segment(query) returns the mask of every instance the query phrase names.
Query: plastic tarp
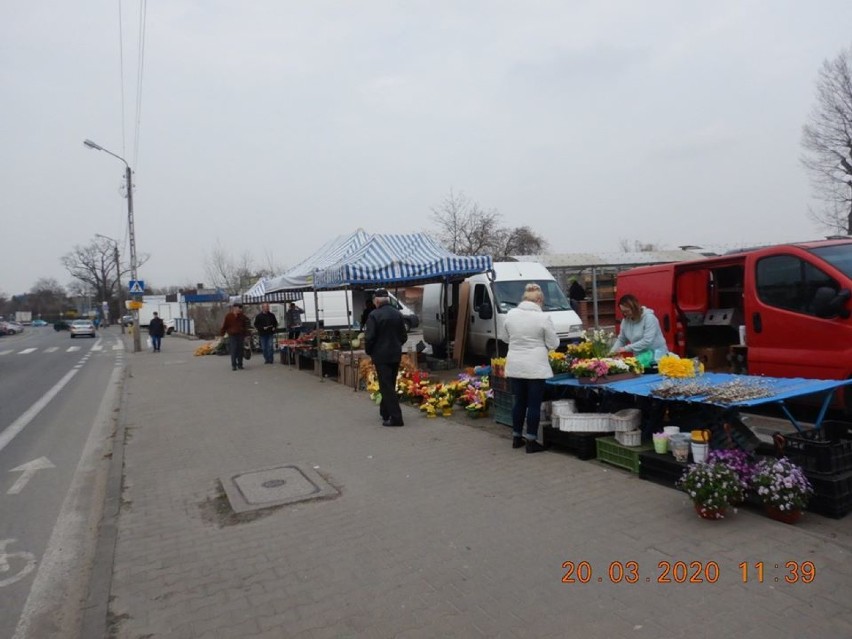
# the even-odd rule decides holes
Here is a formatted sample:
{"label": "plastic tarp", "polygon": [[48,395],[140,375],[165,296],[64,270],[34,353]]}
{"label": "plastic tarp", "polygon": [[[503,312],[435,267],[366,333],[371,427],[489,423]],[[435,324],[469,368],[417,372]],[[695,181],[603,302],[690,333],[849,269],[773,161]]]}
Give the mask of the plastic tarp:
{"label": "plastic tarp", "polygon": [[273,293],[279,291],[303,291],[313,289],[314,285],[313,279],[316,272],[334,264],[352,254],[369,240],[371,235],[359,228],[352,233],[336,237],[325,244],[316,252],[298,264],[290,268],[283,274],[269,279],[266,284],[266,293]]}
{"label": "plastic tarp", "polygon": [[314,282],[317,289],[333,289],[347,286],[360,287],[386,285],[398,283],[413,284],[432,282],[448,279],[461,279],[470,275],[484,272],[492,268],[491,256],[458,256],[446,250],[425,234],[418,233],[402,235],[374,235],[363,245],[334,264],[316,272]]}

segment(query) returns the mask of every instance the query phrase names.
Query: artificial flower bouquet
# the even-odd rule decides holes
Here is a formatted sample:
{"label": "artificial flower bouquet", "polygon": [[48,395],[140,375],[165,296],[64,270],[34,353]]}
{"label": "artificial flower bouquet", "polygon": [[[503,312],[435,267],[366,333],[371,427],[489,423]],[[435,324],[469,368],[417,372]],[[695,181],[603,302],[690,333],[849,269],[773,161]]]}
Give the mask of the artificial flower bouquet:
{"label": "artificial flower bouquet", "polygon": [[704,373],[704,366],[696,360],[688,359],[683,359],[674,354],[670,354],[660,358],[658,362],[658,372],[665,377],[674,378],[691,378]]}
{"label": "artificial flower bouquet", "polygon": [[548,359],[552,370],[554,374],[564,373],[568,372],[571,364],[571,361],[565,353],[553,350],[548,352]]}
{"label": "artificial flower bouquet", "polygon": [[594,381],[602,378],[616,375],[631,374],[641,374],[643,370],[642,365],[634,358],[599,357],[601,358],[593,358],[574,360],[569,368],[569,372],[578,378],[589,378]]}

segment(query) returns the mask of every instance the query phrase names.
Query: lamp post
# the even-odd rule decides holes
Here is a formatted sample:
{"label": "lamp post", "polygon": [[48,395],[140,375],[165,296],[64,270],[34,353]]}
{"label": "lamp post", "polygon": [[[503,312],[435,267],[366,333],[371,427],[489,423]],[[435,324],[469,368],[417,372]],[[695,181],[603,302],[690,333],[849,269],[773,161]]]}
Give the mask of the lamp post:
{"label": "lamp post", "polygon": [[[104,152],[120,160],[126,166],[126,172],[125,170],[128,206],[128,220],[129,236],[131,277],[134,281],[138,281],[137,264],[133,210],[132,181],[132,172],[130,167],[125,159],[90,140],[87,139],[83,141],[86,147]],[[133,308],[132,312],[134,320],[133,341],[133,350],[136,354],[141,351],[141,345],[139,319],[138,309]]]}
{"label": "lamp post", "polygon": [[96,233],[96,237],[98,237],[109,240],[113,243],[114,253],[114,258],[116,270],[117,291],[118,303],[118,318],[121,329],[121,333],[125,335],[125,326],[122,319],[124,306],[123,303],[123,293],[121,281],[121,275],[119,255],[118,242],[114,238]]}

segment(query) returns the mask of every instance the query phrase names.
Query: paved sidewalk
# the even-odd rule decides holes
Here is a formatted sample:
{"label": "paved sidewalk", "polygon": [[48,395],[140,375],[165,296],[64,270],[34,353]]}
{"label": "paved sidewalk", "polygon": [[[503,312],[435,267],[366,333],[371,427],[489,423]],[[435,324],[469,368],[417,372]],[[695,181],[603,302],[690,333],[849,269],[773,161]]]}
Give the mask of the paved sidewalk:
{"label": "paved sidewalk", "polygon": [[[852,637],[852,517],[837,521],[809,514],[797,526],[787,526],[746,510],[718,523],[700,520],[683,494],[602,464],[555,452],[530,455],[512,448],[505,428],[470,420],[426,420],[414,409],[404,408],[405,428],[384,428],[366,395],[279,364],[270,367],[253,357],[244,371],[232,372],[226,356],[193,357],[199,343],[167,337],[161,354],[133,354],[123,415],[126,426],[124,483],[111,589],[110,636],[131,639],[147,637],[299,638],[348,637],[526,637],[675,638]],[[232,516],[223,506],[217,478],[246,471],[296,462],[314,467],[341,492],[338,498],[284,506],[251,516]],[[718,563],[717,583],[675,583],[659,584],[660,562]],[[812,583],[785,584],[785,562],[813,562],[818,573]],[[593,573],[588,583],[562,583],[564,562],[587,562]],[[639,582],[612,584],[608,568],[632,561],[638,564]],[[744,584],[739,563],[750,563],[749,582]],[[764,562],[764,583],[758,583],[755,562]]]}

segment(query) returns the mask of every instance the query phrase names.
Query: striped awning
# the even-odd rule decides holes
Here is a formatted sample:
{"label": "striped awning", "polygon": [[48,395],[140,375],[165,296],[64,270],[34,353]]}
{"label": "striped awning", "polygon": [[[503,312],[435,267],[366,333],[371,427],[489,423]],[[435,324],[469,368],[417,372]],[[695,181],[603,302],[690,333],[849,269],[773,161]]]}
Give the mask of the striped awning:
{"label": "striped awning", "polygon": [[266,292],[287,291],[305,291],[313,288],[313,280],[315,272],[328,267],[344,259],[356,251],[370,239],[371,235],[359,228],[352,233],[336,237],[328,242],[312,255],[289,269],[282,275],[269,279],[266,288]]}
{"label": "striped awning", "polygon": [[271,292],[268,290],[269,280],[263,276],[247,291],[240,296],[240,301],[247,304],[266,303],[277,303],[301,300],[304,297],[300,291],[277,291]]}
{"label": "striped awning", "polygon": [[447,279],[461,279],[470,275],[487,271],[493,266],[491,256],[458,256],[446,250],[424,233],[400,235],[374,235],[361,247],[335,264],[316,272],[314,282],[317,289],[330,289],[348,286],[360,287],[399,284],[417,284],[440,281]]}

